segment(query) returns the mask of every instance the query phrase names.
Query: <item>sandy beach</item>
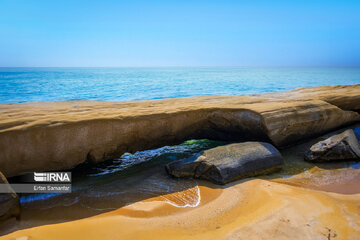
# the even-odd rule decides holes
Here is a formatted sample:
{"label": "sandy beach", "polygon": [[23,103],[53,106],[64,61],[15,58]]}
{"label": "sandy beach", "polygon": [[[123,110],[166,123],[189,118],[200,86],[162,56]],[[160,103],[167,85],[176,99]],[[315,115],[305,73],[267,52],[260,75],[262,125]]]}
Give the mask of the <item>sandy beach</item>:
{"label": "sandy beach", "polygon": [[[226,97],[218,96],[133,102],[57,102],[10,104],[3,104],[1,110],[3,117],[0,123],[0,145],[3,149],[2,169],[9,177],[30,170],[65,169],[85,161],[91,165],[105,160],[114,153],[121,154],[126,150],[139,151],[167,143],[180,142],[195,136],[210,136],[214,139],[242,141],[225,134],[240,129],[239,136],[267,139],[279,148],[285,162],[282,171],[265,176],[240,180],[222,186],[199,180],[175,180],[167,175],[161,159],[156,167],[142,166],[131,171],[125,179],[115,173],[105,180],[86,178],[78,187],[84,191],[75,192],[70,199],[63,197],[53,201],[35,201],[22,210],[22,219],[7,229],[1,239],[22,240],[41,239],[155,239],[213,239],[300,239],[346,239],[360,239],[360,171],[354,162],[312,163],[304,162],[304,152],[317,142],[350,128],[357,129],[359,120],[357,99],[359,85],[349,86],[302,88],[291,91],[253,96]],[[198,141],[192,140],[179,147],[179,153]],[[112,191],[133,194],[127,199],[126,194],[111,197]],[[93,182],[89,192],[83,187]],[[17,150],[16,146],[23,143],[21,151]],[[99,151],[100,157],[95,157],[95,151]],[[96,194],[102,197],[95,201]],[[82,194],[90,195],[81,199]],[[17,160],[17,168],[12,167]],[[128,188],[118,188],[129,184]],[[47,208],[47,202],[53,207]],[[78,173],[86,170],[81,168]]]}
{"label": "sandy beach", "polygon": [[[322,138],[320,137],[281,151],[286,161],[284,169],[280,172],[258,178],[249,178],[221,186],[198,180],[198,185],[176,192],[165,194],[135,202],[115,210],[83,219],[54,224],[38,226],[13,232],[0,238],[12,240],[41,239],[168,239],[170,235],[172,239],[348,239],[359,239],[360,233],[360,170],[340,162],[315,164],[303,162],[301,153],[312,144]],[[323,137],[330,136],[335,133],[330,133]]]}
{"label": "sandy beach", "polygon": [[0,0],[0,240],[360,240],[360,1],[253,1],[249,0],[179,1],[118,1],[114,0],[78,1]]}
{"label": "sandy beach", "polygon": [[[199,190],[201,198],[200,204],[195,207],[177,207],[166,202],[165,197],[176,203],[176,196],[167,196],[149,199],[98,216],[71,222],[44,226],[18,231],[3,237],[1,239],[105,239],[168,239],[170,235],[172,239],[298,239],[327,239],[358,239],[360,235],[360,188],[360,170],[353,170],[349,178],[347,170],[328,171],[319,169],[312,172],[313,177],[325,174],[328,179],[337,181],[339,185],[332,187],[325,187],[325,191],[318,186],[314,186],[310,182],[299,184],[299,177],[283,181],[282,179],[268,180],[252,179],[241,183],[237,182],[223,188],[217,188],[213,186],[200,186]],[[352,181],[351,194],[342,192],[342,187],[347,185],[348,181]],[[186,191],[174,194],[188,194],[196,199],[192,188]],[[348,176],[347,181],[340,183],[344,176]]]}

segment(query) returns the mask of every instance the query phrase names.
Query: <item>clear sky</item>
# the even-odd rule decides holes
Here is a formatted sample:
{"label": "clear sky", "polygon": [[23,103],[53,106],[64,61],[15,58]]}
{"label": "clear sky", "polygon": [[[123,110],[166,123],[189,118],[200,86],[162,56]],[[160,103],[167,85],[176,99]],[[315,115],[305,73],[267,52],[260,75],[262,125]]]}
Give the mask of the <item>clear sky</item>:
{"label": "clear sky", "polygon": [[108,0],[88,1],[64,0],[59,1],[45,0],[0,0],[0,66],[72,66],[76,67],[159,66],[360,66],[360,1],[333,0],[313,1],[261,1],[251,0],[247,1],[213,0],[199,1],[178,0],[156,1],[148,0],[114,1]]}

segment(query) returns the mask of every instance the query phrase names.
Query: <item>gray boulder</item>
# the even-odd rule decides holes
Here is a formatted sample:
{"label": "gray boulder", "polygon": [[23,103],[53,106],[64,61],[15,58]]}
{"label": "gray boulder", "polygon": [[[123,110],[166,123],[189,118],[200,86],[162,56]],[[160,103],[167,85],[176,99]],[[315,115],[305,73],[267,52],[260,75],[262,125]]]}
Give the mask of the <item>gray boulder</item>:
{"label": "gray boulder", "polygon": [[339,134],[333,136],[323,141],[321,141],[311,146],[311,147],[305,154],[305,160],[313,162],[322,162],[338,160],[360,160],[360,147],[357,139],[353,131],[354,130],[349,129]]}
{"label": "gray boulder", "polygon": [[10,192],[8,193],[0,193],[0,221],[3,221],[10,218],[14,217],[18,218],[20,214],[20,204],[19,199],[17,195],[10,186],[5,176],[0,172],[0,184],[7,184],[7,188],[8,188]]}
{"label": "gray boulder", "polygon": [[208,180],[217,184],[224,184],[239,179],[269,173],[281,169],[283,163],[283,159],[279,151],[275,147],[268,143],[260,142],[245,142],[243,143],[231,144],[210,149],[186,159],[167,164],[166,169],[169,174],[176,177],[190,177]]}

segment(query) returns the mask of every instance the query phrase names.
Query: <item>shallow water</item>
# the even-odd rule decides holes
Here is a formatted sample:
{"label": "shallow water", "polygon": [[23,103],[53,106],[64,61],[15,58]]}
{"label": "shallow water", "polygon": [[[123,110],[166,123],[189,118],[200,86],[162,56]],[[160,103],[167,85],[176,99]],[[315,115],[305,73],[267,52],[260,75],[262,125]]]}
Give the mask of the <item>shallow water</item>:
{"label": "shallow water", "polygon": [[164,165],[173,161],[188,157],[203,150],[226,144],[226,142],[203,140],[189,140],[180,145],[172,146],[166,146],[157,149],[137,152],[134,154],[127,153],[119,158],[93,165],[88,163],[83,164],[72,170],[72,193],[64,194],[24,194],[20,195],[20,200],[22,209],[21,216],[21,220],[17,227],[18,229],[45,224],[67,221],[91,216],[112,210],[140,201],[155,198],[159,201],[165,202],[180,208],[189,207],[196,207],[200,202],[200,194],[198,186],[198,181],[191,179],[176,179],[171,177],[166,173]]}
{"label": "shallow water", "polygon": [[207,95],[242,95],[289,90],[299,87],[327,85],[347,85],[360,83],[360,68],[266,68],[232,67],[191,67],[183,68],[179,67],[173,68],[166,68],[0,68],[0,103],[72,100],[104,100],[108,101],[125,100],[143,100]]}
{"label": "shallow water", "polygon": [[330,170],[322,169],[315,167],[298,175],[296,175],[290,178],[275,180],[276,182],[285,183],[296,186],[329,192],[339,193],[344,194],[356,194],[360,193],[360,172],[358,169],[346,168],[334,169]]}
{"label": "shallow water", "polygon": [[[180,208],[195,207],[199,205],[201,200],[201,194],[198,185],[203,185],[202,181],[191,179],[176,179],[171,177],[166,173],[164,165],[170,162],[187,157],[207,149],[226,144],[226,142],[203,140],[189,140],[180,145],[172,146],[166,146],[157,149],[137,152],[133,154],[126,153],[119,158],[94,165],[87,163],[83,164],[72,170],[73,182],[72,194],[22,194],[20,198],[22,209],[20,222],[15,226],[0,230],[0,235],[15,230],[46,224],[61,222],[87,217],[110,211],[140,201],[147,201],[153,198]],[[306,186],[314,189],[349,194],[360,192],[358,185],[360,181],[360,175],[357,173],[347,176],[347,172],[338,172],[342,175],[332,176],[332,169],[360,169],[359,162],[338,162],[314,164],[303,161],[303,152],[316,142],[333,134],[333,132],[324,136],[281,151],[285,161],[283,169],[279,172],[264,176],[260,176],[260,178],[271,180],[298,186]],[[313,167],[331,170],[320,173],[313,173]],[[360,141],[360,125],[353,126]],[[292,176],[303,176],[296,180],[292,180]],[[353,184],[345,189],[344,185]]]}

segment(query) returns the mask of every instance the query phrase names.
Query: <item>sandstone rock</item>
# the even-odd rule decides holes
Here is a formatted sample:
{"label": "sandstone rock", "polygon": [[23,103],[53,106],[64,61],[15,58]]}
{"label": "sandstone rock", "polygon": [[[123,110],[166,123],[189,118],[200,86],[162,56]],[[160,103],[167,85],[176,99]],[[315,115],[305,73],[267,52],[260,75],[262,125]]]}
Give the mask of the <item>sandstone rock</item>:
{"label": "sandstone rock", "polygon": [[356,159],[360,160],[360,147],[357,139],[353,131],[354,130],[349,129],[340,134],[335,135],[323,141],[321,141],[313,145],[305,154],[305,160],[309,161],[318,162],[330,161],[339,160],[352,160]]}
{"label": "sandstone rock", "polygon": [[359,108],[359,98],[360,84],[350,86],[327,86],[311,88],[303,88],[291,91],[253,96],[209,96],[130,102],[76,101],[5,104],[0,104],[0,169],[6,177],[13,176],[28,172],[68,169],[86,161],[99,162],[121,156],[124,152],[133,152],[156,148],[166,145],[178,144],[186,140],[207,138],[212,140],[243,141],[259,141],[270,142],[279,147],[288,146],[306,138],[317,136],[345,125],[360,121]]}
{"label": "sandstone rock", "polygon": [[299,141],[320,135],[339,127],[360,120],[358,112],[344,111],[336,106],[330,104],[326,102],[318,100],[312,100],[310,101],[290,101],[278,102],[277,104],[260,106],[257,110],[261,115],[267,131],[266,134],[275,146],[280,147],[290,146]]}
{"label": "sandstone rock", "polygon": [[193,177],[208,180],[218,184],[224,184],[238,179],[269,173],[281,169],[284,160],[278,150],[269,143],[259,142],[245,142],[234,144],[226,145],[203,151],[201,154],[182,160],[171,163],[166,166],[168,173],[176,177]]}
{"label": "sandstone rock", "polygon": [[[0,221],[2,221],[8,219],[12,217],[19,217],[20,213],[20,204],[19,199],[16,193],[11,189],[10,185],[8,185],[9,190],[10,188],[11,193],[0,193]],[[8,182],[4,175],[0,172],[0,184],[8,184]]]}
{"label": "sandstone rock", "polygon": [[297,99],[301,99],[305,101],[316,99],[321,100],[336,106],[344,110],[360,111],[360,98],[359,89],[360,85],[350,85],[352,86],[344,85],[334,85],[332,86],[304,87],[297,88],[293,90],[281,92],[261,94],[263,95],[261,96],[285,100],[284,99],[294,100]]}

